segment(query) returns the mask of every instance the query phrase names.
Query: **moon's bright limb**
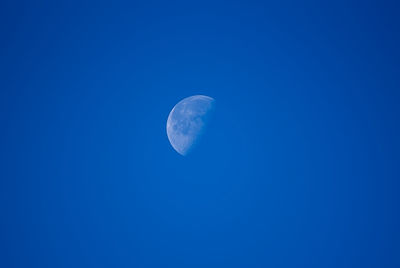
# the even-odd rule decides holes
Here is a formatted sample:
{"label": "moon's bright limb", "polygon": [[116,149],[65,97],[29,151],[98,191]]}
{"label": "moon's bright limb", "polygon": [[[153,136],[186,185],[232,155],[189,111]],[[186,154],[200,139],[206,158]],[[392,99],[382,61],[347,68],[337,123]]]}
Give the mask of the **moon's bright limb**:
{"label": "moon's bright limb", "polygon": [[210,97],[202,95],[195,95],[184,99],[177,103],[171,111],[168,117],[166,129],[168,138],[173,148],[181,155],[186,155],[194,145],[197,139],[201,136],[206,124],[206,118],[214,106],[215,100]]}

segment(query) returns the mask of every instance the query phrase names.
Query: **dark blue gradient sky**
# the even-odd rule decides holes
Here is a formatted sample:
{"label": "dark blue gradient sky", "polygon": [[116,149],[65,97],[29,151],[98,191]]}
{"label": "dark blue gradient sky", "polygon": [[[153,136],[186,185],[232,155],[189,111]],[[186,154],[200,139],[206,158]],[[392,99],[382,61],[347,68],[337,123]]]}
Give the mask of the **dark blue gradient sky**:
{"label": "dark blue gradient sky", "polygon": [[[52,1],[40,4],[36,1],[6,1],[0,3],[0,134],[0,267],[97,267],[308,267],[400,267],[400,119],[400,36],[399,5],[388,1],[270,1],[147,1],[123,3],[112,1]],[[209,95],[218,101],[215,116],[201,144],[187,158],[177,154],[169,144],[165,129],[169,111],[182,98],[197,94]]]}

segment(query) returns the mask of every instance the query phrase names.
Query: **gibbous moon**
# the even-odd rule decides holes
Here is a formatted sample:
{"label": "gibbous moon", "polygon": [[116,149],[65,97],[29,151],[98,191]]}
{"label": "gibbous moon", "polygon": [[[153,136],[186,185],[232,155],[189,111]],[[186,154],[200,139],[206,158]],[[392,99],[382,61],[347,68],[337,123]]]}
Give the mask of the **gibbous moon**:
{"label": "gibbous moon", "polygon": [[205,129],[207,123],[207,119],[215,104],[215,100],[210,97],[202,95],[195,95],[184,99],[177,103],[171,111],[168,117],[166,129],[168,138],[173,148],[180,154],[184,156],[190,151]]}

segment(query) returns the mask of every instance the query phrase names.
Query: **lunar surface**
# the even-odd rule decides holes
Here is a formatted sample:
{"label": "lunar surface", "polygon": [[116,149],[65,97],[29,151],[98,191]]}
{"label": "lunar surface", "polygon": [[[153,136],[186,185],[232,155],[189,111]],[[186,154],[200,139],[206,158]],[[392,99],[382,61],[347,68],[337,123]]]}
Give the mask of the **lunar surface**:
{"label": "lunar surface", "polygon": [[196,96],[187,97],[176,104],[170,113],[168,117],[166,129],[168,138],[173,148],[180,154],[184,156],[193,148],[203,132],[207,124],[207,120],[215,104],[215,100],[210,97],[202,95],[194,95]]}

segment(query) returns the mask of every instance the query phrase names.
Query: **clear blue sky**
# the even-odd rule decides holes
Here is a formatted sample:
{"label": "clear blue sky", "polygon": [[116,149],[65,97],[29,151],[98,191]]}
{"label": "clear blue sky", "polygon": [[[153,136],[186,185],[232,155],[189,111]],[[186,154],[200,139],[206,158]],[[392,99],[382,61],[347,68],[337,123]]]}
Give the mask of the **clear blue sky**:
{"label": "clear blue sky", "polygon": [[[250,267],[400,267],[400,117],[400,36],[399,5],[388,1],[219,1],[148,1],[121,3],[114,1],[51,1],[39,4],[35,1],[6,1],[0,3],[0,267],[67,267],[135,267],[139,268]],[[217,100],[215,117],[202,142],[191,155],[182,158],[168,143],[165,126],[170,109],[181,99],[196,94],[209,95]]]}

